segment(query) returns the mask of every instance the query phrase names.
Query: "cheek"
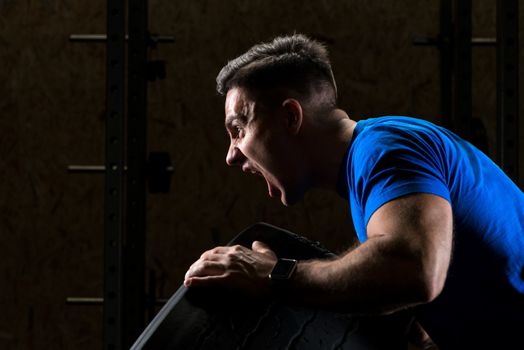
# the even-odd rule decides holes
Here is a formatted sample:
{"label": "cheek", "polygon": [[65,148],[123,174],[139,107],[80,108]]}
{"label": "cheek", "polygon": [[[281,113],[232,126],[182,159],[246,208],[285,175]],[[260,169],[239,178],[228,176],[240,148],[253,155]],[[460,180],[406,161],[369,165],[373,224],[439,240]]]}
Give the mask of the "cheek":
{"label": "cheek", "polygon": [[287,172],[292,162],[292,156],[289,151],[289,146],[286,139],[280,135],[272,133],[266,133],[262,134],[254,134],[246,135],[243,141],[242,150],[246,157],[273,175],[278,176],[282,175],[282,172]]}
{"label": "cheek", "polygon": [[257,150],[257,149],[256,145],[253,139],[249,137],[245,137],[242,141],[242,143],[239,147],[244,155],[248,158],[251,159],[256,158]]}
{"label": "cheek", "polygon": [[260,135],[249,133],[244,137],[242,144],[243,150],[250,158],[255,159],[261,160],[266,158],[268,153],[267,144],[266,140]]}

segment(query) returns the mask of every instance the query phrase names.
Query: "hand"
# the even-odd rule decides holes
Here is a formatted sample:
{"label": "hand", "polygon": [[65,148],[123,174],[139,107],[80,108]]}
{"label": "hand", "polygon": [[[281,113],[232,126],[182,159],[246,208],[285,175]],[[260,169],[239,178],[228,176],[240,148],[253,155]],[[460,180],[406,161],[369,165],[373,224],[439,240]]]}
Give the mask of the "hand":
{"label": "hand", "polygon": [[185,276],[184,284],[186,287],[215,286],[219,286],[242,290],[248,294],[255,296],[261,296],[268,295],[270,291],[270,284],[269,275],[276,263],[277,257],[275,253],[265,244],[258,241],[254,241],[251,249],[239,245],[223,247],[217,247],[202,254],[199,260],[192,264]]}

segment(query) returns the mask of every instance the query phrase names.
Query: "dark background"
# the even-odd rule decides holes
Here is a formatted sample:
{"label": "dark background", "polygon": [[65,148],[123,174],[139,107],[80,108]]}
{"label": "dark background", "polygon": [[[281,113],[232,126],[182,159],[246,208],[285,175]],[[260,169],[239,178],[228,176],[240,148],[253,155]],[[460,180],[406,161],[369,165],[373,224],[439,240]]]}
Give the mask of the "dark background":
{"label": "dark background", "polygon": [[[340,93],[340,105],[354,119],[390,114],[409,115],[439,122],[438,54],[435,48],[412,46],[413,35],[434,36],[438,33],[438,1],[425,1],[229,0],[160,1],[150,0],[150,32],[175,36],[177,43],[160,45],[149,53],[150,59],[165,59],[167,63],[167,80],[149,84],[149,150],[170,152],[176,168],[170,194],[148,196],[147,268],[157,272],[157,297],[169,297],[178,287],[188,266],[202,251],[227,241],[251,222],[264,221],[279,225],[323,242],[334,251],[341,251],[352,244],[354,238],[347,205],[332,193],[311,192],[302,203],[290,208],[268,198],[263,180],[241,174],[237,169],[228,169],[224,162],[228,141],[223,126],[223,101],[214,91],[214,79],[222,65],[254,44],[281,34],[301,32],[323,40],[328,44]],[[0,188],[0,349],[100,349],[102,342],[102,308],[98,306],[72,306],[64,303],[67,296],[98,296],[102,295],[103,175],[67,174],[68,164],[104,164],[105,45],[70,43],[67,36],[74,33],[105,33],[105,1],[0,0],[0,170],[3,175]],[[488,131],[490,156],[495,156],[496,104],[495,48],[473,48],[474,116],[481,118]],[[473,36],[495,37],[495,0],[475,0],[473,4]],[[524,142],[520,143],[520,154],[524,154]],[[520,135],[524,135],[523,121]]]}

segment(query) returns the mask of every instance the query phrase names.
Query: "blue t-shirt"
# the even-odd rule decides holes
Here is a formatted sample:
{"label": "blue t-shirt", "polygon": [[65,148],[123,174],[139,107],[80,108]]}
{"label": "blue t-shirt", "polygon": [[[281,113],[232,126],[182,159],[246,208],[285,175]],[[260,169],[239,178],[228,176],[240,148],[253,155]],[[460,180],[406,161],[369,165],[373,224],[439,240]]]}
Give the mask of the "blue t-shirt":
{"label": "blue t-shirt", "polygon": [[363,243],[367,238],[366,226],[370,218],[376,210],[389,201],[413,193],[430,193],[446,199],[452,206],[454,225],[454,238],[452,259],[443,291],[433,302],[414,308],[419,321],[441,349],[453,349],[474,344],[483,348],[499,343],[502,336],[511,345],[522,339],[522,349],[524,349],[524,193],[489,158],[472,145],[449,131],[426,121],[405,117],[393,117],[389,116],[358,121],[342,170],[341,178],[347,179],[347,186],[341,190],[350,203],[352,217],[359,240]]}

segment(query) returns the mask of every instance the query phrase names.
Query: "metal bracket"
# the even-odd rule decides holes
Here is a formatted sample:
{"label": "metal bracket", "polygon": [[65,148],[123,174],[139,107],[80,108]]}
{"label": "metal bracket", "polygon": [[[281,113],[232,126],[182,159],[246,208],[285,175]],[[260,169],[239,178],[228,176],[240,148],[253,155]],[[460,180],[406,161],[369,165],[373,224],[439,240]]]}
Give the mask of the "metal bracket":
{"label": "metal bracket", "polygon": [[[66,304],[85,306],[102,305],[104,302],[104,298],[102,297],[66,297]],[[167,301],[169,299],[161,298],[159,299],[154,299],[153,303],[155,306],[159,306],[164,305]]]}
{"label": "metal bracket", "polygon": [[[174,167],[171,163],[170,155],[166,152],[151,152],[145,166],[145,175],[148,187],[150,193],[168,193],[170,189],[172,176],[174,172]],[[106,174],[106,165],[69,165],[67,168],[68,172],[73,173],[85,173]],[[128,165],[123,165],[123,171],[126,175],[128,172]],[[112,172],[116,169],[116,165],[113,165]]]}
{"label": "metal bracket", "polygon": [[[107,34],[71,34],[69,37],[69,41],[73,42],[88,43],[102,43],[107,41]],[[149,47],[156,47],[157,44],[162,43],[174,43],[176,39],[172,36],[152,34],[148,34],[147,39]],[[129,39],[129,35],[125,35],[125,40],[128,41]]]}
{"label": "metal bracket", "polygon": [[[418,46],[433,46],[438,47],[442,45],[444,41],[441,37],[413,37],[412,41],[413,45]],[[473,47],[478,46],[496,46],[497,42],[495,38],[487,38],[477,37],[471,39],[471,44]]]}

